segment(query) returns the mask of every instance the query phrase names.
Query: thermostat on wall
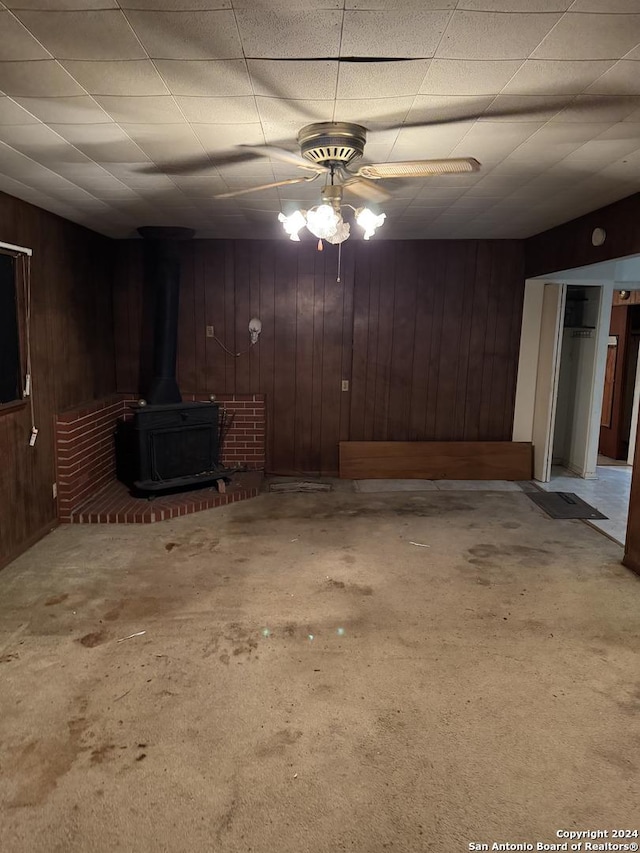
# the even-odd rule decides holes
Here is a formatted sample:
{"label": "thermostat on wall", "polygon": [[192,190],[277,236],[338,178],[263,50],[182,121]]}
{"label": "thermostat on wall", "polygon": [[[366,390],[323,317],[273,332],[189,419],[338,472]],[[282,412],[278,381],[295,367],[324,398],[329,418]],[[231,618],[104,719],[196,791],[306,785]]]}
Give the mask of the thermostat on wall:
{"label": "thermostat on wall", "polygon": [[596,227],[592,233],[592,244],[597,247],[603,245],[605,241],[606,237],[606,231],[600,227]]}

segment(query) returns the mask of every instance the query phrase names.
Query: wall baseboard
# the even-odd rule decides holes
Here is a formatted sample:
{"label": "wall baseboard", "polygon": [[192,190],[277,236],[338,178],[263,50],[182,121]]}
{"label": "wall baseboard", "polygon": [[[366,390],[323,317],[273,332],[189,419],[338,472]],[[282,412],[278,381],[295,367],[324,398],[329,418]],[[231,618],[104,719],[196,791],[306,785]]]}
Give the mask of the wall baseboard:
{"label": "wall baseboard", "polygon": [[59,526],[58,519],[53,519],[33,534],[16,549],[9,554],[0,556],[0,570],[3,569],[43,538]]}

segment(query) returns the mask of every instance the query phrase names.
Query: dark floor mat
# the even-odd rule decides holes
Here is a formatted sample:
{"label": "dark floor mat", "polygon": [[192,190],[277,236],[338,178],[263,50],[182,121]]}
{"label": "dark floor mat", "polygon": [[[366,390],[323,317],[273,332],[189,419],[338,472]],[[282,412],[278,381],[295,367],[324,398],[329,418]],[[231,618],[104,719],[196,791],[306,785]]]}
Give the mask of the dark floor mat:
{"label": "dark floor mat", "polygon": [[557,492],[527,492],[528,496],[533,501],[551,517],[555,519],[606,519],[607,517],[573,493]]}

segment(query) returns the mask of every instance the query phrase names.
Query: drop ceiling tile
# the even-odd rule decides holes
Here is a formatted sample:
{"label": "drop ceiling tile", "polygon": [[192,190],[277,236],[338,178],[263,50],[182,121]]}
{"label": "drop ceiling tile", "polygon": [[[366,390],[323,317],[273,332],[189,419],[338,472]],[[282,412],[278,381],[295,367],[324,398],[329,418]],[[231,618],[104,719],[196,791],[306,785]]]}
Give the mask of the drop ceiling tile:
{"label": "drop ceiling tile", "polygon": [[481,120],[494,121],[503,112],[507,121],[512,122],[537,123],[549,121],[561,112],[571,101],[571,96],[555,95],[498,95],[487,109]]}
{"label": "drop ceiling tile", "polygon": [[[224,180],[225,185],[231,190],[238,190],[251,189],[273,181],[259,181],[252,177],[229,177],[225,175]],[[260,198],[265,199],[272,197],[277,197],[278,188],[274,187],[260,191]],[[299,195],[303,188],[308,189],[302,184],[298,185],[287,185],[284,189],[290,194]],[[289,173],[288,177],[299,177],[302,173],[292,167]]]}
{"label": "drop ceiling tile", "polygon": [[448,203],[458,198],[467,192],[467,188],[458,186],[432,186],[430,179],[425,179],[425,182],[418,185],[417,191],[414,201],[415,205],[420,206],[425,206]]}
{"label": "drop ceiling tile", "polygon": [[231,0],[188,0],[187,4],[184,0],[120,0],[119,4],[123,10],[179,11],[184,11],[186,6],[189,11],[209,11],[227,9],[233,8]]}
{"label": "drop ceiling tile", "polygon": [[414,97],[403,97],[399,98],[360,99],[336,100],[335,120],[356,122],[369,127],[370,122],[386,123],[391,124],[401,123],[407,116],[414,102]]}
{"label": "drop ceiling tile", "polygon": [[632,112],[623,120],[625,124],[628,123],[635,124],[640,122],[640,109],[637,109]]}
{"label": "drop ceiling tile", "polygon": [[331,121],[334,113],[334,100],[284,100],[273,98],[258,97],[257,106],[260,120],[266,123],[298,123],[300,127],[313,121]]}
{"label": "drop ceiling tile", "polygon": [[432,121],[448,123],[444,120],[467,121],[473,121],[478,117],[483,115],[494,101],[494,96],[479,97],[461,96],[418,95],[414,100],[412,107],[407,116],[407,122],[423,122],[428,123]]}
{"label": "drop ceiling tile", "polygon": [[[296,141],[298,132],[301,126],[300,121],[288,123],[271,123],[263,122],[261,126],[264,139],[262,141],[269,145],[284,147],[290,150],[298,150]],[[247,140],[248,144],[255,144],[257,143]]]}
{"label": "drop ceiling tile", "polygon": [[470,197],[482,197],[488,199],[496,198],[501,199],[512,192],[521,185],[521,179],[515,175],[500,177],[493,177],[490,174],[476,185],[466,190],[465,196]]}
{"label": "drop ceiling tile", "polygon": [[609,130],[612,122],[605,121],[600,123],[582,122],[568,123],[550,122],[538,131],[533,138],[538,145],[550,145],[566,143],[575,143],[582,144]]}
{"label": "drop ceiling tile", "polygon": [[437,11],[454,9],[456,5],[456,0],[346,0],[343,7],[348,10],[375,10],[413,12],[426,10]]}
{"label": "drop ceiling tile", "polygon": [[0,40],[0,61],[23,60],[34,60],[51,58],[50,54],[29,32],[26,28],[11,12],[0,9],[0,32],[3,36]]}
{"label": "drop ceiling tile", "polygon": [[365,150],[365,161],[371,163],[379,163],[388,161],[391,155],[393,143],[382,144],[378,144],[367,142]]}
{"label": "drop ceiling tile", "polygon": [[517,59],[524,60],[554,26],[561,16],[557,14],[502,14],[486,12],[477,12],[455,11],[437,52],[437,58],[470,59]]}
{"label": "drop ceiling tile", "polygon": [[522,64],[520,60],[475,60],[433,59],[419,90],[420,94],[431,95],[497,95]]}
{"label": "drop ceiling tile", "polygon": [[247,62],[255,95],[291,99],[328,99],[335,97],[338,75],[338,60],[296,61],[285,61],[252,59]]}
{"label": "drop ceiling tile", "polygon": [[9,97],[0,97],[0,125],[15,125],[38,124],[40,120],[30,113]]}
{"label": "drop ceiling tile", "polygon": [[451,11],[432,11],[421,9],[406,15],[399,14],[395,11],[345,11],[340,53],[345,56],[404,57],[429,58],[433,56],[451,16]]}
{"label": "drop ceiling tile", "polygon": [[488,203],[486,197],[469,197],[465,196],[455,200],[447,212],[454,213],[468,214],[475,211],[481,211],[486,209]]}
{"label": "drop ceiling tile", "polygon": [[176,102],[189,122],[211,124],[236,124],[254,123],[260,121],[254,97],[228,97],[220,98],[198,97],[188,97],[180,96],[176,98]]}
{"label": "drop ceiling tile", "polygon": [[122,60],[143,58],[145,54],[122,12],[118,10],[107,9],[98,11],[32,11],[22,10],[16,13],[20,19],[43,45],[58,59],[75,60]]}
{"label": "drop ceiling tile", "polygon": [[640,139],[632,140],[595,139],[584,144],[565,158],[571,163],[580,163],[591,164],[593,168],[598,169],[604,168],[617,160],[625,157],[640,148]]}
{"label": "drop ceiling tile", "polygon": [[167,88],[151,61],[147,60],[133,60],[129,61],[70,61],[61,63],[72,77],[88,92],[93,95],[129,96],[158,95],[167,95]]}
{"label": "drop ceiling tile", "polygon": [[397,139],[400,128],[392,126],[390,127],[384,124],[379,124],[376,122],[367,120],[366,124],[367,132],[367,145],[393,145]]}
{"label": "drop ceiling tile", "polygon": [[406,128],[400,130],[393,148],[392,159],[417,159],[425,157],[432,157],[447,156],[450,151],[463,140],[474,125],[474,122],[461,122],[447,125],[428,127]]}
{"label": "drop ceiling tile", "polygon": [[244,60],[235,60],[157,60],[155,64],[171,93],[175,95],[220,97],[227,96],[248,96],[254,94]]}
{"label": "drop ceiling tile", "polygon": [[537,168],[545,168],[557,163],[564,158],[578,147],[580,143],[572,142],[557,143],[553,145],[543,144],[541,142],[529,141],[519,147],[503,161],[503,163],[514,162],[522,162],[534,164]]}
{"label": "drop ceiling tile", "polygon": [[627,61],[623,60],[616,63],[589,87],[588,92],[596,94],[608,94],[613,95],[632,94],[636,94],[640,95],[640,70],[637,61]]}
{"label": "drop ceiling tile", "polygon": [[118,186],[118,182],[115,177],[97,164],[93,163],[84,163],[78,164],[74,163],[66,164],[66,163],[57,167],[57,172],[68,180],[89,191]]}
{"label": "drop ceiling tile", "polygon": [[91,10],[118,9],[118,4],[117,0],[3,0],[5,6],[10,9],[21,10],[33,10],[52,11],[68,10],[75,11],[80,10]]}
{"label": "drop ceiling tile", "polygon": [[[500,122],[480,121],[475,123],[454,150],[457,156],[474,156],[482,162],[492,161],[496,158],[501,159],[507,156],[521,144],[528,140],[543,126],[542,122],[535,123],[502,121]],[[468,152],[463,155],[462,150]]]}
{"label": "drop ceiling tile", "polygon": [[103,162],[146,162],[148,158],[123,130],[116,123],[106,124],[86,125],[52,124],[51,128],[62,136],[93,160]]}
{"label": "drop ceiling tile", "polygon": [[640,14],[576,14],[568,13],[548,35],[533,52],[532,59],[583,59],[587,57],[592,60],[618,59],[623,56],[640,42]]}
{"label": "drop ceiling tile", "polygon": [[0,127],[0,139],[25,155],[31,157],[42,163],[55,164],[62,162],[80,163],[85,162],[89,159],[53,130],[43,124],[35,125],[31,124],[23,126],[8,126]]}
{"label": "drop ceiling tile", "polygon": [[[638,8],[637,0],[606,0],[606,13],[630,13],[637,12]],[[575,0],[571,8],[571,12],[589,12],[600,13],[603,9],[603,5],[602,0]]]}
{"label": "drop ceiling tile", "polygon": [[195,124],[193,130],[206,150],[211,152],[228,150],[243,144],[253,144],[258,145],[264,143],[263,129],[260,124],[226,125]]}
{"label": "drop ceiling tile", "polygon": [[81,87],[66,70],[53,60],[40,60],[23,62],[0,62],[0,90],[9,96],[62,97],[86,94]]}
{"label": "drop ceiling tile", "polygon": [[276,11],[267,9],[238,9],[236,14],[245,56],[250,59],[256,58],[305,57],[325,58],[338,56],[343,14],[338,10],[292,11],[290,7]]}
{"label": "drop ceiling tile", "polygon": [[562,12],[567,11],[574,0],[464,0],[464,9],[472,11],[480,11],[510,13]]}
{"label": "drop ceiling tile", "polygon": [[128,200],[134,202],[141,201],[141,197],[132,189],[123,184],[112,186],[99,188],[92,191],[96,198],[107,200],[111,203],[117,203]]}
{"label": "drop ceiling tile", "polygon": [[[412,60],[414,61],[355,63],[340,63],[338,76],[337,97],[341,99],[358,99],[409,96],[417,94],[429,68],[430,60]],[[334,95],[335,89],[330,96]]]}
{"label": "drop ceiling tile", "polygon": [[598,61],[582,60],[551,60],[533,59],[525,62],[503,89],[503,94],[556,94],[577,95],[584,91],[615,63],[612,59]]}
{"label": "drop ceiling tile", "polygon": [[276,179],[270,160],[265,157],[258,157],[244,162],[226,164],[223,163],[218,166],[218,173],[225,178],[230,177],[250,177],[256,179],[256,183],[265,183]]}
{"label": "drop ceiling tile", "polygon": [[186,124],[170,124],[166,125],[154,124],[145,125],[122,123],[122,128],[142,149],[155,162],[172,163],[193,158],[206,158],[202,147],[190,125]]}
{"label": "drop ceiling tile", "polygon": [[630,117],[640,109],[640,96],[621,96],[617,97],[590,95],[582,95],[575,98],[570,105],[553,117],[552,123],[569,123],[574,122],[589,123],[618,122]]}
{"label": "drop ceiling tile", "polygon": [[634,121],[625,121],[621,123],[617,123],[602,131],[592,138],[621,140],[624,139],[636,139],[640,141],[640,120]]}
{"label": "drop ceiling tile", "polygon": [[187,198],[210,198],[218,193],[225,192],[228,185],[223,178],[219,176],[205,176],[201,177],[179,176],[174,176],[173,181]]}
{"label": "drop ceiling tile", "polygon": [[[240,187],[230,186],[228,191],[231,192],[246,189],[246,193],[240,196],[235,197],[240,208],[244,211],[261,211],[272,216],[275,221],[277,218],[277,214],[280,209],[280,201],[278,195],[278,188],[266,190],[261,190],[255,189],[252,193],[250,184],[245,187]],[[302,197],[298,197],[298,206],[307,207],[309,202]],[[312,203],[316,202],[315,197]]]}
{"label": "drop ceiling tile", "polygon": [[154,11],[127,11],[127,17],[151,58],[164,59],[200,60],[211,59],[230,59],[242,57],[242,48],[239,37],[234,12],[230,10],[218,10],[214,11],[192,11],[176,12]]}
{"label": "drop ceiling tile", "polygon": [[149,173],[145,165],[137,163],[105,163],[103,167],[106,172],[125,185],[137,191],[146,191],[151,188],[170,188],[175,185],[166,175]]}
{"label": "drop ceiling tile", "polygon": [[39,119],[45,123],[74,124],[87,123],[94,124],[111,122],[110,118],[94,99],[85,95],[66,98],[16,98],[19,104]]}
{"label": "drop ceiling tile", "polygon": [[184,123],[184,116],[172,96],[136,96],[132,97],[118,96],[96,96],[96,100],[113,121],[123,123],[163,124],[176,123]]}

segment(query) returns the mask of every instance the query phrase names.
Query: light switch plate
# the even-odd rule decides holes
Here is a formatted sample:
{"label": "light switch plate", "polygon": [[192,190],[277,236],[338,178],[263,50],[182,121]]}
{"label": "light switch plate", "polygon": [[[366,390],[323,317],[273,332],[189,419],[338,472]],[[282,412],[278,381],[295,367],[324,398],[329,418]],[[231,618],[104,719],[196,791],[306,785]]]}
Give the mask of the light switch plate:
{"label": "light switch plate", "polygon": [[341,389],[344,393],[344,391],[349,391],[349,380],[342,380],[342,385]]}
{"label": "light switch plate", "polygon": [[215,337],[214,336],[214,326],[212,325],[207,325],[206,328],[206,337],[211,338]]}

